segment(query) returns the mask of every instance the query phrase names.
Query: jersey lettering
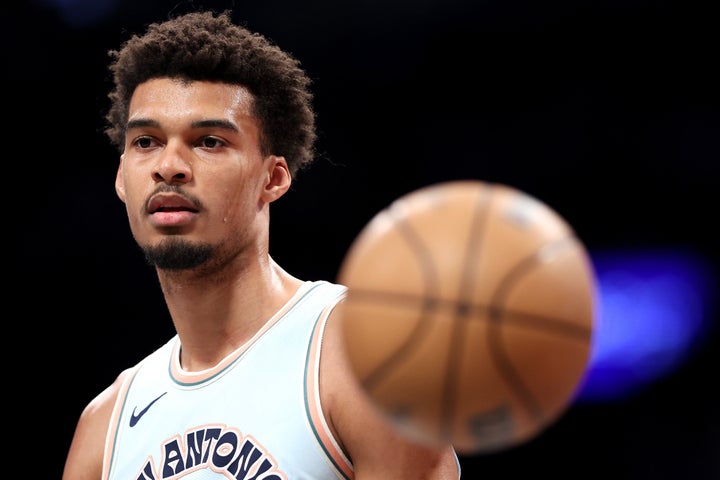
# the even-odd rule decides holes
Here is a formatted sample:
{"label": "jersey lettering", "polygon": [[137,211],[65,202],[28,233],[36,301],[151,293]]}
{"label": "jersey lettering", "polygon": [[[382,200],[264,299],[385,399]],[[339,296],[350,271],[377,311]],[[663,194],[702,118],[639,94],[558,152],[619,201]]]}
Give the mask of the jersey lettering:
{"label": "jersey lettering", "polygon": [[185,432],[185,442],[179,434],[160,445],[163,453],[159,469],[155,468],[154,459],[150,455],[136,477],[136,480],[178,479],[198,470],[207,469],[220,473],[227,478],[239,480],[287,480],[286,475],[279,470],[274,460],[255,439],[249,436],[243,436],[238,429],[213,426],[204,426]]}

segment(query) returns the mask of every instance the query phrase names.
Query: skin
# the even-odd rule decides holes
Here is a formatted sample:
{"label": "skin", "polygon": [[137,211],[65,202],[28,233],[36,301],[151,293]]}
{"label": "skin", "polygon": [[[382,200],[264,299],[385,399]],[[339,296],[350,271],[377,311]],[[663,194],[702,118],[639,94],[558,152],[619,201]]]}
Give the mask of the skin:
{"label": "skin", "polygon": [[[182,344],[181,363],[186,371],[199,371],[213,366],[244,343],[296,292],[302,282],[282,269],[269,255],[270,205],[288,191],[292,180],[285,158],[273,155],[263,156],[259,147],[259,126],[251,113],[252,95],[241,86],[206,82],[182,83],[165,77],[139,84],[131,99],[125,149],[117,171],[116,192],[125,204],[132,233],[140,246],[155,246],[178,239],[194,243],[207,243],[217,247],[212,258],[195,268],[179,270],[156,269],[162,292]],[[373,408],[352,375],[342,348],[338,318],[329,318],[320,364],[320,391],[324,414],[334,435],[355,466],[355,479],[458,479],[457,467],[452,447],[421,446],[400,437]],[[103,447],[112,409],[125,372],[89,403],[80,416],[65,465],[63,480],[100,480],[102,471]],[[184,193],[162,192],[164,187],[175,185]],[[155,211],[158,205],[173,206],[172,211]]]}

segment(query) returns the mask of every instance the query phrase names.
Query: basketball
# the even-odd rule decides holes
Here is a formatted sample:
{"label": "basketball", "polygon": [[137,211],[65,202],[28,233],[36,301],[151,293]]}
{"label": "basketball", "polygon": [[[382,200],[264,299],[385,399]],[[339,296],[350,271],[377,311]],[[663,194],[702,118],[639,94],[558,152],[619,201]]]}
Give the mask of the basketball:
{"label": "basketball", "polygon": [[402,196],[372,218],[353,241],[340,266],[337,280],[348,287],[347,299],[338,306],[349,363],[362,386],[382,414],[403,434],[426,444],[452,444],[460,454],[489,453],[521,444],[539,435],[569,408],[583,380],[589,360],[594,323],[595,276],[588,253],[567,222],[547,204],[510,186],[473,180],[460,180],[430,185]]}

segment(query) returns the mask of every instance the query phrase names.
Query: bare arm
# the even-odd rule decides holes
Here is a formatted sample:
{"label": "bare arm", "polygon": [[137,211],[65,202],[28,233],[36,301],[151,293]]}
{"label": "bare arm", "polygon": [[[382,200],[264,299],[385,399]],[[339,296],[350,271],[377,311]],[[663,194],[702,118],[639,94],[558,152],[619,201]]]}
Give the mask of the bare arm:
{"label": "bare arm", "polygon": [[452,446],[433,448],[411,442],[399,435],[371,404],[353,375],[342,348],[342,340],[338,318],[330,318],[326,329],[321,360],[321,396],[328,422],[353,464],[356,480],[375,480],[391,478],[399,480],[457,480],[460,476],[459,466]]}
{"label": "bare arm", "polygon": [[78,422],[66,460],[62,480],[101,480],[105,440],[113,407],[123,379],[127,372],[123,372],[113,383],[91,401],[82,412]]}

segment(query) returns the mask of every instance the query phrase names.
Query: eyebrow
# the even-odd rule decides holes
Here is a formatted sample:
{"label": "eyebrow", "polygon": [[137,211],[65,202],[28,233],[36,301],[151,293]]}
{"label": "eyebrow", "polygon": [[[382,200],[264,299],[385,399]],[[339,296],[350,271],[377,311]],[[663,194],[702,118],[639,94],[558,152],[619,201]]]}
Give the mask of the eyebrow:
{"label": "eyebrow", "polygon": [[132,119],[134,120],[129,120],[126,126],[127,130],[144,127],[156,127],[156,128],[160,126],[159,122],[153,120],[147,119]]}
{"label": "eyebrow", "polygon": [[[191,128],[219,128],[229,130],[235,132],[239,131],[238,127],[233,123],[227,120],[219,119],[210,119],[206,120],[202,120],[191,122]],[[160,123],[152,119],[140,119],[135,119],[128,121],[126,128],[128,130],[136,128],[148,127],[159,128]]]}
{"label": "eyebrow", "polygon": [[191,128],[210,128],[208,127],[219,128],[229,130],[235,132],[239,131],[238,127],[233,123],[227,120],[219,119],[210,119],[206,120],[195,121],[191,123]]}

